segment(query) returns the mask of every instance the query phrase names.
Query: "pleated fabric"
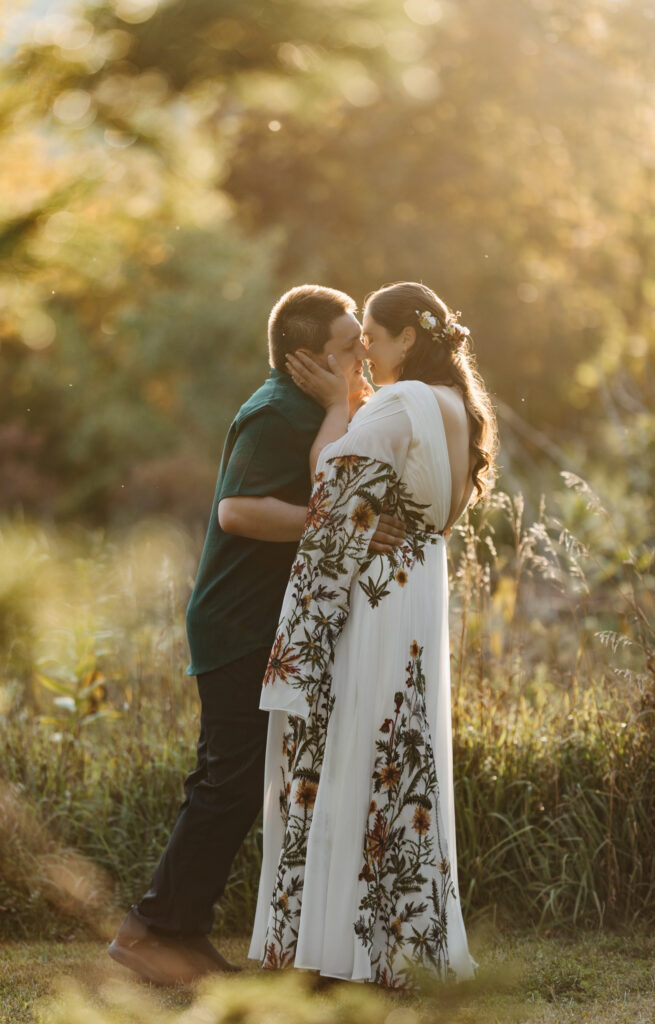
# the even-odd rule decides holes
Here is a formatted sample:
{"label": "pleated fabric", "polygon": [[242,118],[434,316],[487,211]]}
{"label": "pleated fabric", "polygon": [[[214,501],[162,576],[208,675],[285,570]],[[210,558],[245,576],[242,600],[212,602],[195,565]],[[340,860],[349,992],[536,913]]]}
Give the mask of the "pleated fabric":
{"label": "pleated fabric", "polygon": [[[317,488],[332,479],[348,510],[359,497],[345,504],[343,466],[351,456],[363,461],[365,479],[380,480],[379,466],[386,466],[404,495],[421,507],[420,546],[411,553],[365,559],[357,552],[344,562],[351,570],[338,585],[348,594],[345,605],[341,595],[334,601],[341,611],[328,666],[319,673],[321,690],[300,687],[301,670],[288,652],[288,673],[273,671],[262,691],[261,707],[270,711],[265,781],[263,855],[256,914],[249,955],[269,967],[292,965],[340,979],[375,981],[392,988],[406,988],[413,964],[431,967],[442,977],[471,978],[476,967],[469,953],[459,897],[453,785],[446,547],[441,534],[450,510],[451,480],[444,426],[436,396],[426,384],[410,380],[381,389],[354,418],[346,435],[323,451],[317,470]],[[294,762],[290,753],[315,733],[320,757]],[[299,599],[291,578],[280,622],[288,627]],[[304,830],[301,841],[289,832],[294,816]],[[294,636],[286,629],[287,650],[294,653]],[[366,544],[377,523],[377,515],[364,532]],[[333,539],[335,525],[327,519],[323,530]],[[369,498],[375,508],[380,493],[372,485]],[[356,495],[366,494],[366,484],[357,479]]]}

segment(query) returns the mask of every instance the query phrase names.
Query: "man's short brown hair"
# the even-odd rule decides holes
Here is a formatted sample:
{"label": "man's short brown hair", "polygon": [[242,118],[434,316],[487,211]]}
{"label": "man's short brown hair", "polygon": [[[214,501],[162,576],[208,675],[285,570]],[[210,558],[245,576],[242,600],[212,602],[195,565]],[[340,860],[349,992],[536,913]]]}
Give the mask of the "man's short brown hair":
{"label": "man's short brown hair", "polygon": [[357,307],[355,301],[343,292],[327,287],[306,284],[294,288],[284,294],[278,301],[271,312],[268,324],[269,356],[271,365],[278,370],[285,370],[285,355],[300,348],[304,348],[319,353],[331,336],[331,326],[334,320],[345,314],[354,313]]}

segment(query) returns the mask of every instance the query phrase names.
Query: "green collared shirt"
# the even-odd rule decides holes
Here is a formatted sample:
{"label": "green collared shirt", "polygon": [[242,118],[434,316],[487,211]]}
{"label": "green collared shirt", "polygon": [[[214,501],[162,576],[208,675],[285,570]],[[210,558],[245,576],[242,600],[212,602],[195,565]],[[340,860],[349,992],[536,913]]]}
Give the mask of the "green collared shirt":
{"label": "green collared shirt", "polygon": [[191,656],[187,674],[196,675],[216,669],[260,648],[272,645],[286,586],[298,543],[264,542],[223,532],[218,521],[218,504],[221,499],[234,496],[271,496],[296,505],[306,505],[310,495],[309,451],[324,416],[324,410],[295,386],[288,374],[272,369],[269,378],[243,405],[229,428],[221,459],[210,519],[194,587],[187,610],[187,633]]}

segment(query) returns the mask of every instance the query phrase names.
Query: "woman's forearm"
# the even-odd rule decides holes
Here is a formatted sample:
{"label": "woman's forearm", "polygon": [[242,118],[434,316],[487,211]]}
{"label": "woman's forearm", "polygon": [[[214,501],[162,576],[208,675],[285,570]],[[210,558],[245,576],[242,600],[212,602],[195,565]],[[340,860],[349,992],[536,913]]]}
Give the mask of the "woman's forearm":
{"label": "woman's forearm", "polygon": [[328,407],[324,418],[310,450],[310,470],[312,481],[315,479],[316,465],[320,454],[324,447],[343,436],[347,431],[349,419],[349,410],[348,401],[337,403]]}
{"label": "woman's forearm", "polygon": [[252,497],[237,496],[223,499],[219,502],[218,511],[219,525],[224,532],[257,540],[273,542],[291,542],[298,541],[302,534],[307,513],[307,506],[296,506],[270,496]]}

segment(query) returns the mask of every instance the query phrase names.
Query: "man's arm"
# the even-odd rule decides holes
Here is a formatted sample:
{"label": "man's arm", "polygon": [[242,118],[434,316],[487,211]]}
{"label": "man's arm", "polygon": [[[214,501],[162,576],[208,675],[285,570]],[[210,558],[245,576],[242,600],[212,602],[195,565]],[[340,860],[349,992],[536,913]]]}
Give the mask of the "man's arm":
{"label": "man's arm", "polygon": [[[276,542],[292,542],[300,540],[303,532],[307,511],[307,507],[293,505],[271,497],[234,497],[222,499],[219,503],[218,510],[219,525],[224,532],[263,541]],[[371,540],[369,549],[371,553],[389,553],[406,538],[406,528],[400,520],[382,513],[377,529]]]}
{"label": "man's arm", "polygon": [[298,541],[302,534],[308,507],[294,505],[269,496],[235,496],[221,499],[218,505],[218,518],[221,529],[227,533],[262,541],[277,542],[291,542]]}

